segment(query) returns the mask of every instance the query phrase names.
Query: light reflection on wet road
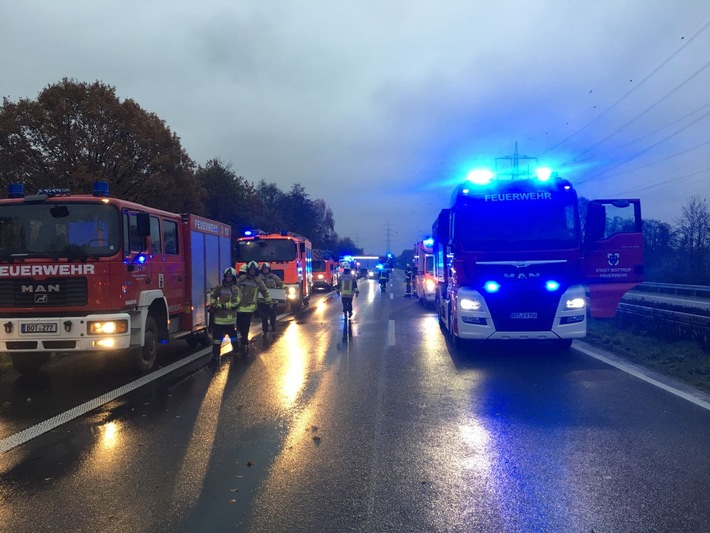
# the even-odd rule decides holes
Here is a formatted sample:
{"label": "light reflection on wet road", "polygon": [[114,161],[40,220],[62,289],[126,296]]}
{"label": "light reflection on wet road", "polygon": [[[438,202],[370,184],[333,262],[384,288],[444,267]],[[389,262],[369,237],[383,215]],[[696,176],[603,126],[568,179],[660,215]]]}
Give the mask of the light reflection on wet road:
{"label": "light reflection on wet road", "polygon": [[[343,318],[340,299],[327,295],[299,314],[280,320],[277,336],[265,342],[258,336],[249,358],[226,356],[220,369],[196,365],[176,376],[143,389],[0,457],[0,529],[11,531],[65,530],[108,531],[561,531],[699,531],[710,521],[710,509],[702,504],[710,490],[710,413],[578,353],[558,355],[517,349],[464,352],[452,348],[441,333],[435,314],[402,296],[402,286],[394,284],[395,297],[381,293],[375,282],[363,281],[350,328]],[[50,379],[62,390],[63,370]]]}

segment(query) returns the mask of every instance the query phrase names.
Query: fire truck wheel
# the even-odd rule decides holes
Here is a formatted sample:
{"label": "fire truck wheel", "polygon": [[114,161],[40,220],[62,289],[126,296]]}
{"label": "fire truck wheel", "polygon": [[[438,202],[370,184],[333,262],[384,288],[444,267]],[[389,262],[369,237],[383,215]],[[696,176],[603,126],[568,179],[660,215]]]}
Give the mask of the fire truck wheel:
{"label": "fire truck wheel", "polygon": [[290,302],[290,307],[291,311],[296,312],[300,310],[302,306],[302,301],[298,300],[294,300]]}
{"label": "fire truck wheel", "polygon": [[38,373],[46,367],[50,361],[51,353],[38,353],[36,354],[12,354],[11,357],[12,364],[15,370],[23,375],[34,375]]}
{"label": "fire truck wheel", "polygon": [[155,362],[157,354],[158,343],[157,327],[154,318],[148,315],[146,322],[144,344],[141,348],[137,350],[134,359],[137,369],[142,373],[146,373],[151,370]]}

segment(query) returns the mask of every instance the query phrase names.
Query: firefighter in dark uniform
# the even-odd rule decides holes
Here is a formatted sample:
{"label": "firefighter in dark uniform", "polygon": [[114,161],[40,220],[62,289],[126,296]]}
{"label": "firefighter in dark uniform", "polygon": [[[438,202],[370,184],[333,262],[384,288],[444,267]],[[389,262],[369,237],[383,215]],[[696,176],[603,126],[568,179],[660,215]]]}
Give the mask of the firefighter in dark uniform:
{"label": "firefighter in dark uniform", "polygon": [[405,268],[405,297],[412,297],[412,289],[413,273],[411,265],[407,264]]}
{"label": "firefighter in dark uniform", "polygon": [[252,317],[257,308],[258,296],[259,292],[264,298],[264,300],[269,306],[272,302],[270,294],[260,277],[258,264],[254,261],[250,261],[246,266],[246,272],[237,278],[237,283],[240,293],[240,302],[237,308],[236,326],[240,336],[240,344],[241,350],[244,355],[248,355],[249,333]]}

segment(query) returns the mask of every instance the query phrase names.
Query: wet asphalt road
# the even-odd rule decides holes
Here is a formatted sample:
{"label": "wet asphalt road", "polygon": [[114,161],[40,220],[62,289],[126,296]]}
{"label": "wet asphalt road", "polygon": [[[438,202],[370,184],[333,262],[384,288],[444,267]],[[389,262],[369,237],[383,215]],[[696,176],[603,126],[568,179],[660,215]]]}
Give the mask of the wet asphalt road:
{"label": "wet asphalt road", "polygon": [[[379,292],[374,281],[364,281],[350,328],[343,323],[339,299],[324,294],[298,315],[285,317],[275,338],[265,343],[258,337],[249,358],[227,356],[218,370],[205,366],[208,356],[0,456],[0,531],[252,531],[256,532],[425,531],[708,531],[710,527],[710,412],[573,350],[563,355],[517,347],[456,351],[440,332],[435,314],[403,296],[401,283],[394,284],[393,297]],[[76,359],[55,364],[41,381],[29,381],[11,376],[0,381],[0,439],[126,382],[131,376],[106,362]],[[188,350],[167,352],[162,362],[176,360]]]}

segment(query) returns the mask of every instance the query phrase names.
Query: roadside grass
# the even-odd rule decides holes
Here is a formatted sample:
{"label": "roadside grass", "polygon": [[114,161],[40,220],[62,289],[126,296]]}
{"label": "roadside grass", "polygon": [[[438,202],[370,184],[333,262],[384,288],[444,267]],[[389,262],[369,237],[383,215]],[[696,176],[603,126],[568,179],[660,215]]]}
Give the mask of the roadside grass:
{"label": "roadside grass", "polygon": [[620,328],[614,319],[590,319],[588,325],[588,333],[584,341],[667,376],[673,377],[710,393],[710,351],[705,350],[694,340],[668,340],[634,328]]}

